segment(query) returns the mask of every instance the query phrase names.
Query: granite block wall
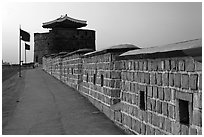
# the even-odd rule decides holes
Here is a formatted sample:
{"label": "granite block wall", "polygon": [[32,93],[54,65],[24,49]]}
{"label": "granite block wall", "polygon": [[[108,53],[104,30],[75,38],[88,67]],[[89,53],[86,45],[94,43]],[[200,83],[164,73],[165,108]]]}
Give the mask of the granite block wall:
{"label": "granite block wall", "polygon": [[[116,104],[121,101],[120,100],[120,71],[115,70],[113,60],[115,59],[115,55],[114,55],[110,53],[106,53],[104,54],[88,57],[84,57],[83,60],[83,73],[82,71],[83,77],[83,82],[80,91],[84,93],[86,95],[93,100],[97,107],[102,111],[109,117],[111,117],[111,115],[114,115],[114,111],[110,109],[110,106]],[[118,75],[116,77],[115,73],[116,74]]]}
{"label": "granite block wall", "polygon": [[200,40],[196,40],[173,44],[169,47],[156,47],[153,49],[144,49],[132,48],[132,53],[130,48],[125,50],[119,46],[117,49],[106,50],[91,52],[85,54],[85,52],[81,53],[77,52],[62,56],[56,55],[43,58],[43,69],[63,82],[79,91],[83,95],[87,97],[93,105],[94,105],[116,124],[130,134],[149,135],[202,135],[202,49]]}
{"label": "granite block wall", "polygon": [[73,89],[78,89],[78,86],[81,80],[81,75],[82,63],[82,59],[80,58],[80,54],[73,54],[75,55],[70,55],[69,57],[69,55],[65,57],[63,57],[62,62],[62,77],[61,81],[65,83],[71,87],[75,88]]}
{"label": "granite block wall", "polygon": [[191,57],[175,57],[173,58],[144,59],[132,60],[122,60],[122,67],[121,79],[122,89],[121,99],[122,107],[122,124],[127,128],[136,134],[144,134],[148,135],[157,134],[183,134],[201,134],[202,128],[202,104],[201,96],[202,94],[201,89],[202,85],[201,83],[202,71],[201,67],[202,63],[195,60]]}

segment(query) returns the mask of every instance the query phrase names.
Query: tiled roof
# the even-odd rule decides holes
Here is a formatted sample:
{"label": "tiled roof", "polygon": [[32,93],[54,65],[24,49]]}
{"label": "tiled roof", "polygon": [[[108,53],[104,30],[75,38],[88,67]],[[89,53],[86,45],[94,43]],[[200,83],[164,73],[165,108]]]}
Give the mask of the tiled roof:
{"label": "tiled roof", "polygon": [[78,28],[87,26],[86,21],[80,20],[75,19],[67,16],[67,14],[64,16],[60,16],[62,17],[58,18],[55,20],[43,23],[43,26],[41,27],[46,28],[56,28],[54,27],[58,28],[56,27],[61,28]]}

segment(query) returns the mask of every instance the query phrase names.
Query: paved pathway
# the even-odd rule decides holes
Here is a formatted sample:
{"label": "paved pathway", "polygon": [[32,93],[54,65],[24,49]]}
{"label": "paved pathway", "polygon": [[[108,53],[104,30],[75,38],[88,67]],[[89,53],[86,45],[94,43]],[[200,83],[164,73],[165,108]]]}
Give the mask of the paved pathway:
{"label": "paved pathway", "polygon": [[48,134],[57,135],[65,134],[74,135],[87,135],[91,134],[98,135],[115,135],[124,134],[121,130],[114,125],[105,115],[100,112],[94,113],[98,111],[87,99],[82,96],[76,91],[57,80],[40,69],[34,69],[26,71],[21,81],[21,87],[19,84],[13,85],[18,90],[22,90],[19,93],[19,98],[16,104],[15,110],[7,117],[8,121],[3,123],[3,134],[11,134],[9,135],[22,134],[27,135],[31,134],[50,135]]}

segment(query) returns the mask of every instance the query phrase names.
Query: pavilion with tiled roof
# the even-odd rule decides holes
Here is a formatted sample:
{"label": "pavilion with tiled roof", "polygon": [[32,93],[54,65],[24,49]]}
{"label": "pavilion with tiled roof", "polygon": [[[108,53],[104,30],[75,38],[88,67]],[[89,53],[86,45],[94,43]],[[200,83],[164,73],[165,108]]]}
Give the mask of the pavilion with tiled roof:
{"label": "pavilion with tiled roof", "polygon": [[61,16],[61,17],[51,21],[43,23],[43,26],[41,27],[46,28],[76,28],[74,29],[83,27],[87,26],[87,25],[86,21],[82,20],[75,19],[67,16],[67,13],[65,16]]}

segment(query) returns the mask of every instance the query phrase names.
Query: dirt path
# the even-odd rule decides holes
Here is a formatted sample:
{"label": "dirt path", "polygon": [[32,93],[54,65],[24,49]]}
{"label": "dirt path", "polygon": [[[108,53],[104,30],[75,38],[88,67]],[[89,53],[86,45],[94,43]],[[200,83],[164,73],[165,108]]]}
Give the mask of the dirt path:
{"label": "dirt path", "polygon": [[[100,112],[95,114],[98,110],[86,99],[82,96],[76,91],[69,87],[63,84],[51,76],[39,69],[35,69],[31,70],[26,70],[25,77],[17,82],[17,84],[13,85],[14,89],[18,90],[22,90],[20,93],[17,105],[14,112],[8,116],[8,122],[5,122],[3,128],[3,134],[8,134],[12,135],[17,134],[42,134],[52,134],[52,135],[56,134],[61,135],[61,134],[82,135],[90,135],[88,134],[101,135],[124,134],[121,130],[116,127],[105,115]],[[6,103],[7,99],[4,99]],[[9,90],[13,90],[12,88]]]}

